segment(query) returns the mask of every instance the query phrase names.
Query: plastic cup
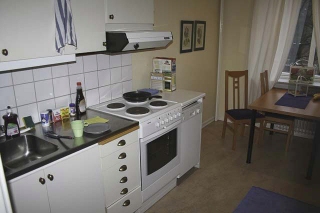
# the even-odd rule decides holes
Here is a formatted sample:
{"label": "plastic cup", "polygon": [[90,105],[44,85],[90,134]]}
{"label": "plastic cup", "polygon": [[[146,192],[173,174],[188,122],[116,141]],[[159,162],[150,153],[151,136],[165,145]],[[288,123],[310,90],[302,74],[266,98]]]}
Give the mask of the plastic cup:
{"label": "plastic cup", "polygon": [[82,120],[75,120],[77,121],[72,121],[71,123],[71,127],[73,131],[75,137],[81,137],[83,136],[83,132],[84,124]]}

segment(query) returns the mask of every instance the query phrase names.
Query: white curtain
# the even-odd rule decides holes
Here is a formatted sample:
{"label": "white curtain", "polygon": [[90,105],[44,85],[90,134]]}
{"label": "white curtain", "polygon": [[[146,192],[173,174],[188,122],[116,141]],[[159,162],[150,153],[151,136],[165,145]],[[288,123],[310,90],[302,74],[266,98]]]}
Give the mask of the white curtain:
{"label": "white curtain", "polygon": [[281,22],[284,0],[256,0],[255,2],[253,14],[252,23],[250,42],[248,62],[249,82],[249,103],[250,103],[260,96],[260,73],[265,70],[271,70],[272,65],[276,50],[279,33],[279,27]]}
{"label": "white curtain", "polygon": [[313,15],[313,20],[314,34],[316,43],[316,47],[318,55],[319,58],[320,48],[319,49],[320,45],[320,4],[319,0],[314,0],[312,1]]}

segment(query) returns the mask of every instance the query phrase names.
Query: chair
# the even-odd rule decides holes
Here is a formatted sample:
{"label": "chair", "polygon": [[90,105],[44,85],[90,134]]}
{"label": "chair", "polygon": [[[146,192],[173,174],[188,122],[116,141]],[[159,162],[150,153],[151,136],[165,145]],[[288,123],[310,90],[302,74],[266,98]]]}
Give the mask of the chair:
{"label": "chair", "polygon": [[[293,135],[294,129],[294,118],[289,116],[281,115],[273,113],[266,113],[260,133],[258,142],[263,141],[264,131],[266,130],[270,132],[271,135],[274,132],[278,132],[280,133],[287,134],[287,138],[285,151],[287,152]],[[267,92],[269,91],[268,71],[266,69],[264,72],[260,73],[261,89],[261,95],[263,95]],[[284,125],[288,127],[288,131],[276,129],[274,129],[274,124]],[[270,127],[267,127],[268,123]]]}
{"label": "chair", "polygon": [[[236,146],[237,137],[239,125],[242,127],[241,135],[244,136],[244,129],[245,125],[250,125],[251,123],[252,111],[249,109],[247,109],[248,103],[248,70],[242,71],[230,71],[226,70],[225,75],[225,112],[223,128],[222,134],[222,138],[226,137],[225,136],[226,128],[230,129],[233,133],[233,142],[232,149],[235,150]],[[256,121],[261,126],[263,121],[264,115],[257,113],[256,117]],[[240,92],[240,79],[244,78],[243,92]],[[229,93],[229,79],[232,79],[232,93]],[[230,109],[229,102],[229,98],[233,99],[232,100],[232,109]],[[228,124],[228,120],[232,122],[234,126]],[[243,107],[241,109],[240,104],[242,102]],[[241,93],[244,98],[245,99],[241,98]]]}

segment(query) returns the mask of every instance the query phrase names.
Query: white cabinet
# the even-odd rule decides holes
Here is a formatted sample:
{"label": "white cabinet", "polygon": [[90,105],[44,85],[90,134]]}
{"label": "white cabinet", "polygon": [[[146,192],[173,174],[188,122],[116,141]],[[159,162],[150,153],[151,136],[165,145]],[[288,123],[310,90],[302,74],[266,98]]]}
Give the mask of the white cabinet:
{"label": "white cabinet", "polygon": [[54,6],[54,0],[34,0],[30,1],[20,0],[0,0],[0,27],[1,31],[0,36],[0,62],[45,57],[60,55],[55,51],[55,29]]}
{"label": "white cabinet", "polygon": [[19,178],[14,179],[8,183],[10,190],[14,209],[16,213],[32,213],[36,212],[47,213],[45,212],[58,213],[66,212],[71,213],[86,213],[90,212],[101,213],[105,213],[104,197],[102,183],[102,178],[100,166],[99,149],[97,145],[94,145],[90,147],[73,154],[41,168],[36,171]]}

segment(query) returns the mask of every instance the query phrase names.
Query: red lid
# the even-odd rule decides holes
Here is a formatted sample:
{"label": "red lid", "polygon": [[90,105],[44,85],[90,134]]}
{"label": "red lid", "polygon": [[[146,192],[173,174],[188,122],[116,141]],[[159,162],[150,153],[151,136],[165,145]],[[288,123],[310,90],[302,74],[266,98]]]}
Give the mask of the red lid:
{"label": "red lid", "polygon": [[77,86],[81,86],[81,82],[77,82]]}

